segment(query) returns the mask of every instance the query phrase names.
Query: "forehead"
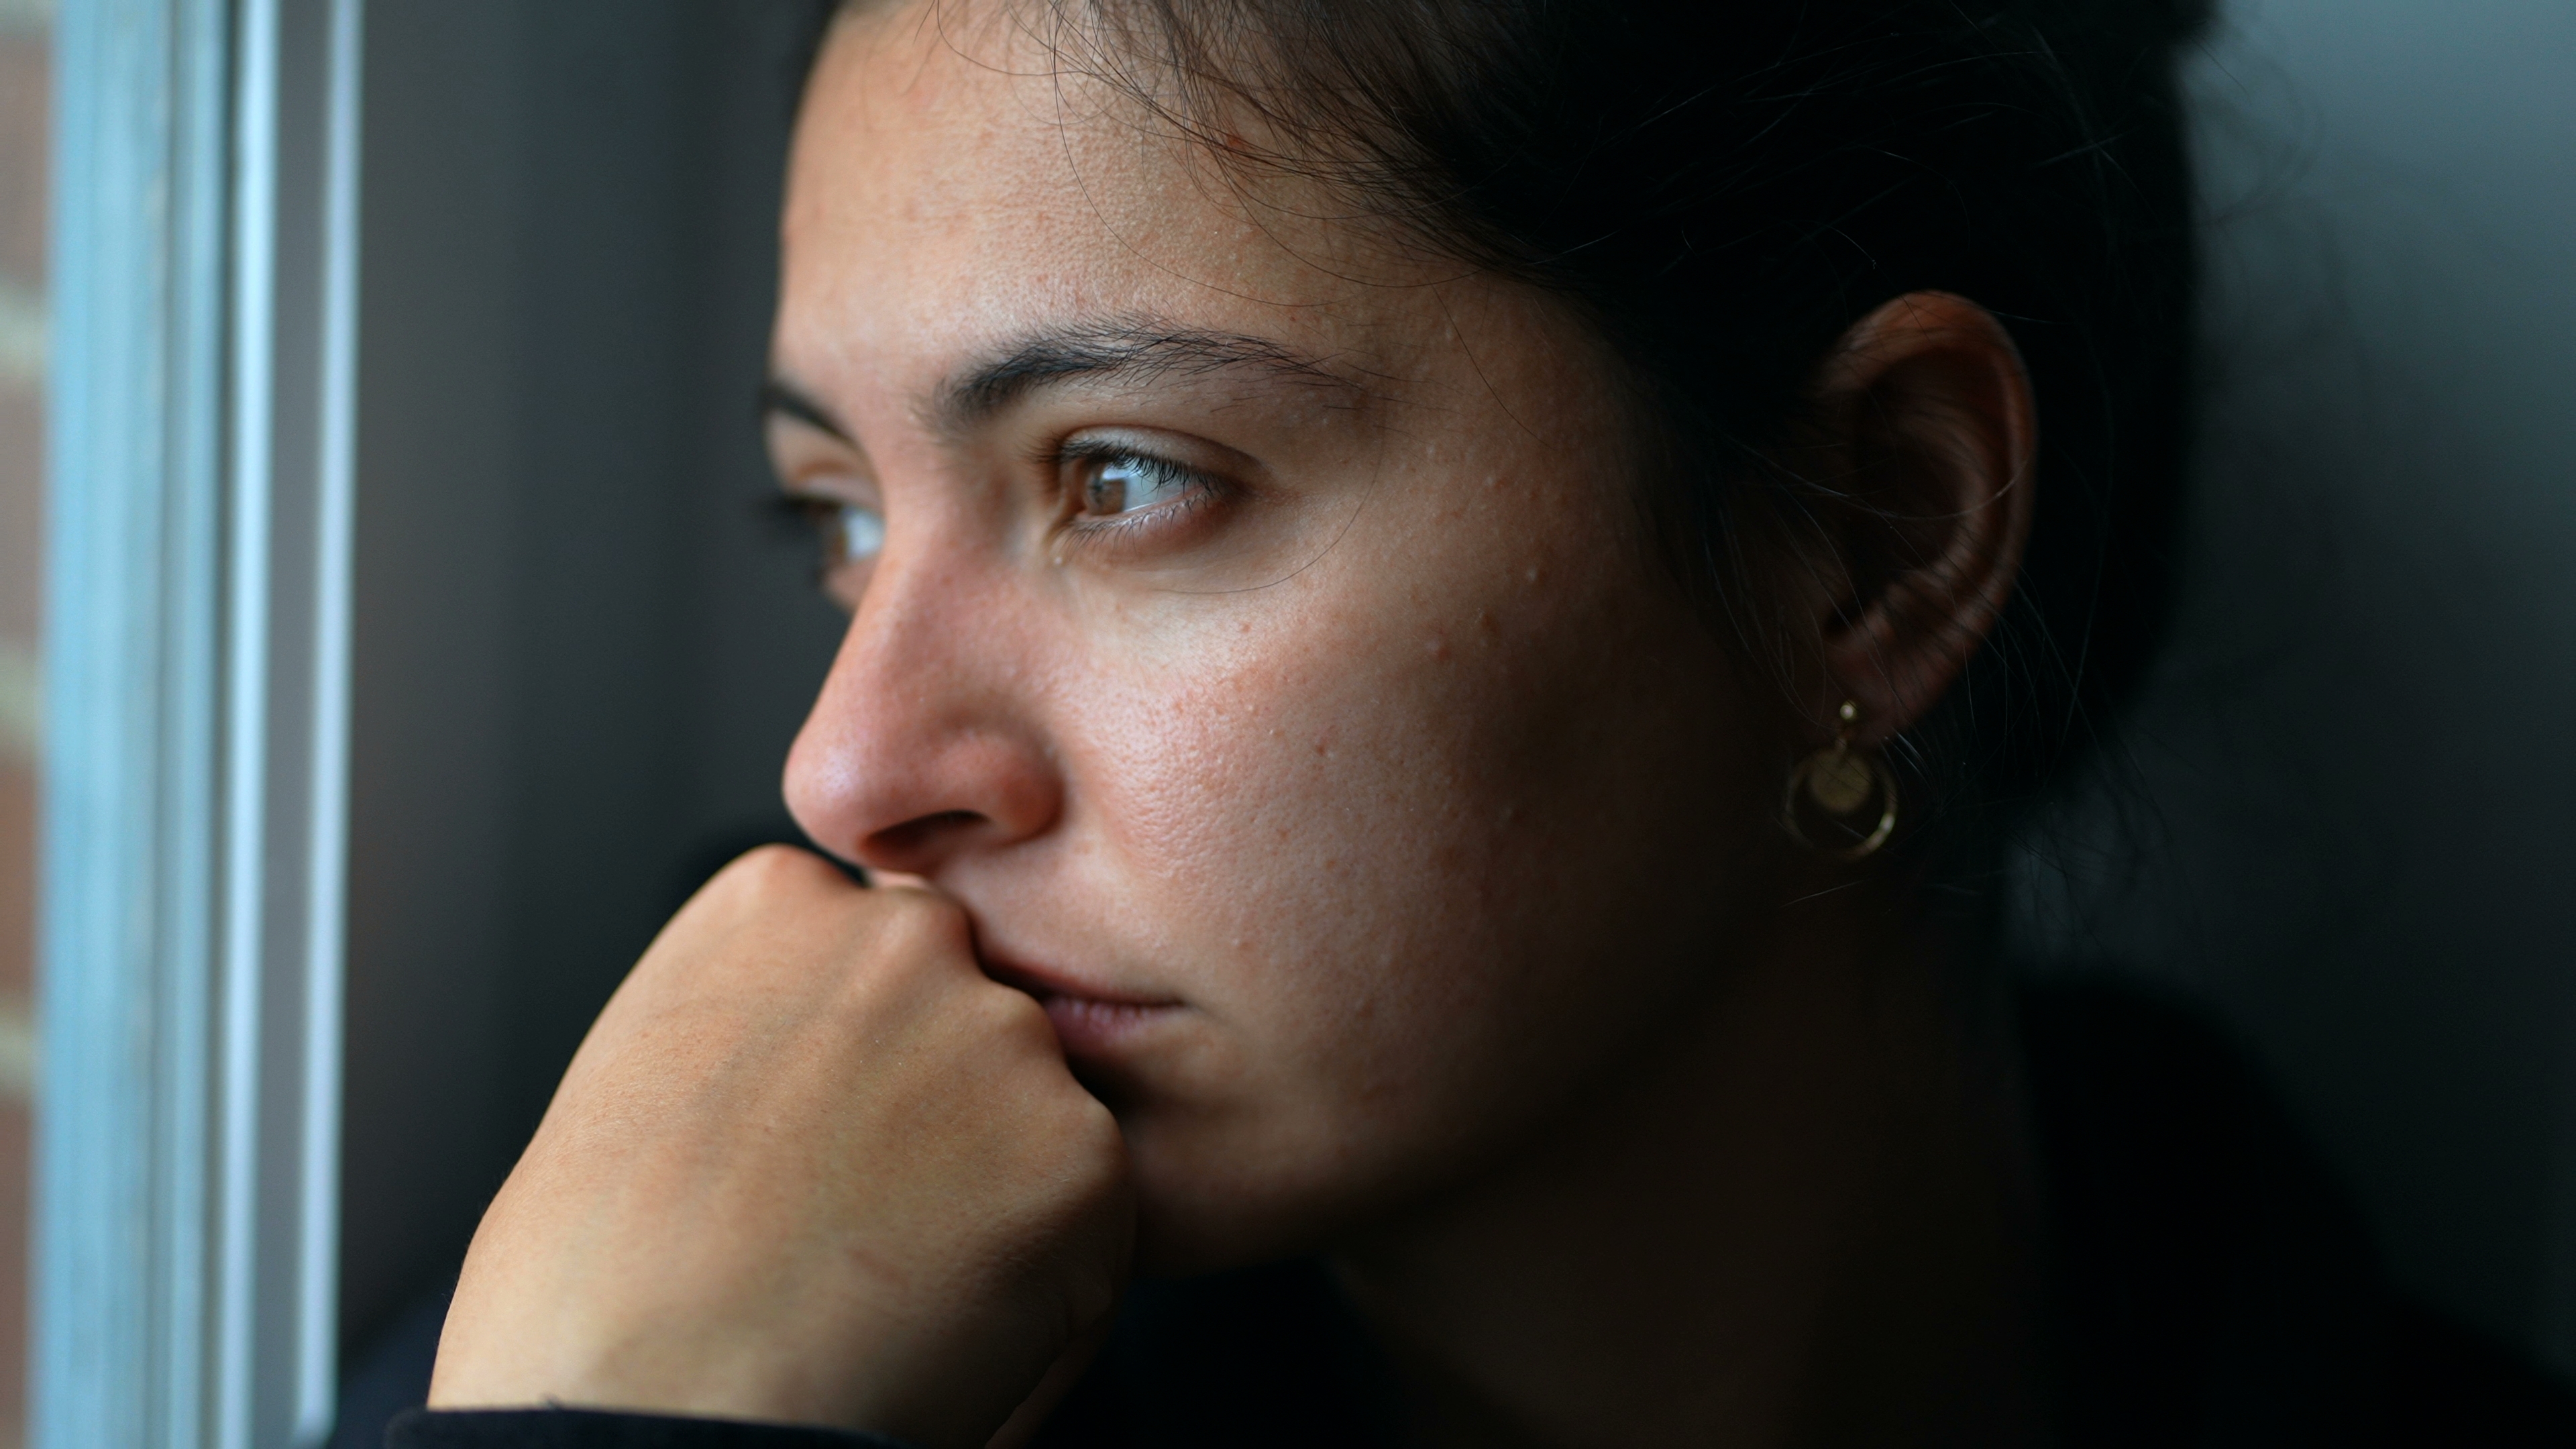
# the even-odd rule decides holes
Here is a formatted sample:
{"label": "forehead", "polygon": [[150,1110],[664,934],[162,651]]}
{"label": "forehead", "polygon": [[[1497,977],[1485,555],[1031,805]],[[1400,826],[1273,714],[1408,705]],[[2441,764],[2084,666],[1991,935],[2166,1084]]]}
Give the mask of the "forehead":
{"label": "forehead", "polygon": [[1312,182],[1232,168],[1130,98],[1066,67],[1040,39],[996,7],[917,4],[859,13],[836,24],[816,67],[792,157],[784,232],[780,365],[801,376],[935,362],[1028,331],[1086,317],[1156,317],[1271,337],[1372,374],[1404,369],[1445,305],[1428,270],[1409,270],[1374,229],[1343,218]]}

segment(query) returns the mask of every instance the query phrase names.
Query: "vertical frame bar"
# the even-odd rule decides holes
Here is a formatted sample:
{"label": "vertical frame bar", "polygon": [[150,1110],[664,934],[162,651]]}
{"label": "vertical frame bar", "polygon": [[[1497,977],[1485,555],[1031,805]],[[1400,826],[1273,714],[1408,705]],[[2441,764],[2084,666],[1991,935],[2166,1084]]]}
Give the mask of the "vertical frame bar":
{"label": "vertical frame bar", "polygon": [[357,0],[240,0],[237,17],[229,670],[227,674],[226,933],[221,956],[218,1139],[214,1449],[254,1449],[318,1441],[331,1428],[336,1330],[337,1166],[346,794],[357,220]]}

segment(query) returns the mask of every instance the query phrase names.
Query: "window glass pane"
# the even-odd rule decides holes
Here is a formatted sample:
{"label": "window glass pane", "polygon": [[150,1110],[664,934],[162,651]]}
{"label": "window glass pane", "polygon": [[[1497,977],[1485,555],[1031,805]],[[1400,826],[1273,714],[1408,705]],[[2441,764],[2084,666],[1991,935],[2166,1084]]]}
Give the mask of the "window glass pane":
{"label": "window glass pane", "polygon": [[43,0],[0,0],[0,1449],[21,1444],[25,1402],[27,1193],[33,1052],[31,1012],[39,675],[37,655],[41,582],[46,185],[50,105],[49,5]]}

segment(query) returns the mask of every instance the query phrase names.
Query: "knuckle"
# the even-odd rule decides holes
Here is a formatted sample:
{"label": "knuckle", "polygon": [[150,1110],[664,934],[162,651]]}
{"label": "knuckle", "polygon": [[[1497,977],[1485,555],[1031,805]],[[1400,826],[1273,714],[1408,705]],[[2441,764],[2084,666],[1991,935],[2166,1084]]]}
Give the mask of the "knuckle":
{"label": "knuckle", "polygon": [[1114,1112],[1096,1096],[1078,1087],[1069,1103],[1064,1130],[1068,1141],[1091,1150],[1114,1166],[1123,1160],[1124,1150],[1123,1133]]}
{"label": "knuckle", "polygon": [[762,898],[809,889],[835,875],[831,867],[819,857],[800,848],[780,843],[755,847],[728,864],[711,883],[711,889]]}
{"label": "knuckle", "polygon": [[919,891],[852,890],[834,925],[840,989],[850,1007],[871,1013],[901,1000],[920,1004],[945,991],[942,984],[972,972],[970,936],[962,910],[944,899]]}
{"label": "knuckle", "polygon": [[970,1008],[980,1029],[1018,1050],[1054,1043],[1053,1029],[1042,1006],[1032,997],[1016,989],[998,984],[989,984],[975,992]]}
{"label": "knuckle", "polygon": [[926,891],[908,888],[870,890],[873,935],[887,948],[908,955],[963,951],[968,937],[963,909],[953,902]]}
{"label": "knuckle", "polygon": [[1113,1113],[1097,1098],[1073,1084],[1048,1125],[1047,1135],[1075,1196],[1087,1201],[1124,1192],[1126,1157],[1123,1135]]}

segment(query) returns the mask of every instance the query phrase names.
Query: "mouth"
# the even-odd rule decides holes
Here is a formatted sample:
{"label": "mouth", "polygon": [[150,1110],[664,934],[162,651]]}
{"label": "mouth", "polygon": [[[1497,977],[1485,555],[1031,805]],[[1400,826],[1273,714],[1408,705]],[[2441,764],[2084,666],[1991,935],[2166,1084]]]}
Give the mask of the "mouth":
{"label": "mouth", "polygon": [[1121,991],[1078,979],[1072,975],[986,955],[983,964],[987,977],[1034,997],[1046,1013],[1069,1058],[1104,1057],[1134,1042],[1141,1034],[1176,1018],[1186,1008],[1179,999]]}

